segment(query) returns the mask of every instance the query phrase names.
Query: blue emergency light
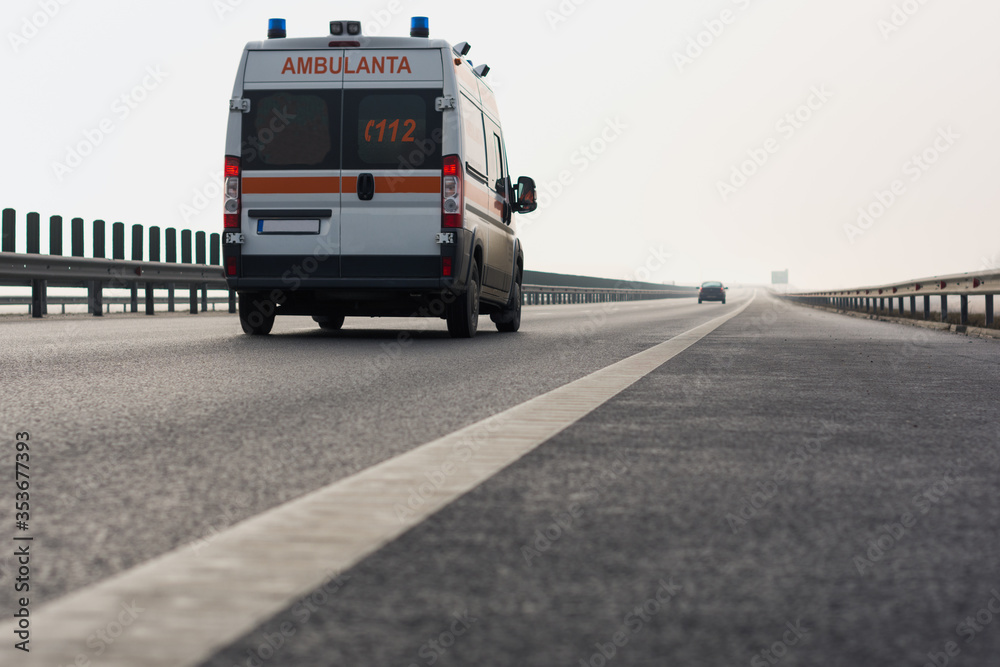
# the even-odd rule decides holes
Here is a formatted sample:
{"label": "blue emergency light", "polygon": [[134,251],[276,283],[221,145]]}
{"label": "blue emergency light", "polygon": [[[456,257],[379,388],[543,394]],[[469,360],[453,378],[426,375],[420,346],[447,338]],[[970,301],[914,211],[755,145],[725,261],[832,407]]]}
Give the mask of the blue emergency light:
{"label": "blue emergency light", "polygon": [[275,38],[286,38],[286,23],[285,19],[279,18],[269,18],[267,37],[270,39]]}
{"label": "blue emergency light", "polygon": [[411,23],[410,36],[414,37],[429,38],[429,22],[428,17],[411,17]]}

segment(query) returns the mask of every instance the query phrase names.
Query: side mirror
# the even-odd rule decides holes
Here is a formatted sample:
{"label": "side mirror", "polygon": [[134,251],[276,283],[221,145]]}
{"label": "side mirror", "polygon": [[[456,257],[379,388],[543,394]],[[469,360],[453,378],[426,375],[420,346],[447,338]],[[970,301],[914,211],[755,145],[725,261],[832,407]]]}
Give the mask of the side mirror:
{"label": "side mirror", "polygon": [[516,193],[516,202],[514,208],[515,212],[522,213],[528,213],[534,211],[537,207],[535,183],[532,178],[524,176],[518,178]]}

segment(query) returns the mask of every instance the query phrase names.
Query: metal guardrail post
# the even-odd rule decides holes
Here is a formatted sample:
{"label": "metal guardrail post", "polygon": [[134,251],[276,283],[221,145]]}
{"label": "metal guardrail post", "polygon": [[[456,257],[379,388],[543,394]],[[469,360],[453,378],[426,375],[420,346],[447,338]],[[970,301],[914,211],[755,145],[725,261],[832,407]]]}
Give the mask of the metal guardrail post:
{"label": "metal guardrail post", "polygon": [[203,231],[199,231],[195,233],[195,263],[203,265],[207,264],[206,249],[206,233]]}
{"label": "metal guardrail post", "polygon": [[157,226],[150,226],[148,233],[148,259],[152,262],[161,262],[160,228]]}
{"label": "metal guardrail post", "polygon": [[[131,259],[134,261],[142,261],[143,255],[143,226],[140,224],[133,224],[132,228],[131,249]],[[138,313],[138,283],[132,283],[130,287],[131,297],[130,307],[132,313]]]}
{"label": "metal guardrail post", "polygon": [[0,251],[5,252],[15,252],[16,229],[16,214],[15,209],[7,208],[2,210],[2,227],[0,227]]}
{"label": "metal guardrail post", "polygon": [[229,290],[229,302],[228,304],[229,308],[228,312],[232,314],[237,312],[236,294],[235,290]]}
{"label": "metal guardrail post", "polygon": [[[46,312],[46,281],[39,279],[31,280],[32,297],[31,314],[33,318],[41,318]],[[29,212],[27,216],[27,254],[40,254],[40,215],[35,212]]]}
{"label": "metal guardrail post", "polygon": [[968,296],[963,294],[964,295],[960,295],[960,313],[961,317],[960,321],[962,325],[968,325]]}
{"label": "metal guardrail post", "polygon": [[[177,236],[176,229],[168,227],[165,231],[165,262],[170,263],[177,263]],[[175,285],[172,283],[168,285],[168,312],[175,312]]]}
{"label": "metal guardrail post", "polygon": [[105,227],[105,221],[100,219],[94,221],[93,226],[93,258],[106,258]]}
{"label": "metal guardrail post", "polygon": [[929,320],[931,315],[930,306],[930,295],[923,295],[923,320]]}
{"label": "metal guardrail post", "polygon": [[112,226],[112,259],[125,259],[124,240],[124,223],[116,222]]}
{"label": "metal guardrail post", "polygon": [[192,235],[190,230],[181,230],[181,263],[188,264],[192,263]]}
{"label": "metal guardrail post", "polygon": [[212,233],[209,238],[209,243],[210,253],[209,264],[215,266],[221,265],[221,235],[218,233]]}
{"label": "metal guardrail post", "polygon": [[29,212],[27,215],[27,225],[26,252],[29,254],[40,254],[40,230],[39,213]]}
{"label": "metal guardrail post", "polygon": [[100,281],[94,280],[88,282],[88,311],[97,317],[103,316],[103,289]]}
{"label": "metal guardrail post", "polygon": [[[202,265],[207,264],[206,239],[206,233],[202,231],[195,232],[195,263]],[[208,301],[207,286],[202,285],[201,289],[202,295],[201,299],[202,301],[201,308],[202,312],[207,312],[208,308]]]}
{"label": "metal guardrail post", "polygon": [[31,281],[32,295],[31,312],[32,318],[41,318],[46,311],[45,294],[45,281],[36,279]]}
{"label": "metal guardrail post", "polygon": [[[103,316],[103,311],[102,286],[101,281],[88,281],[88,313],[98,317]],[[93,258],[104,258],[106,255],[105,240],[105,220],[98,219],[93,221]]]}
{"label": "metal guardrail post", "polygon": [[986,295],[985,299],[986,301],[985,305],[986,309],[986,326],[991,326],[994,322],[994,295]]}
{"label": "metal guardrail post", "polygon": [[[148,233],[149,240],[148,257],[150,262],[160,262],[160,228],[157,226],[150,226]],[[146,315],[155,315],[155,306],[153,285],[147,282],[145,287]]]}
{"label": "metal guardrail post", "polygon": [[916,300],[916,296],[910,296],[910,308],[911,316],[915,318],[917,314]]}
{"label": "metal guardrail post", "polygon": [[198,314],[198,291],[196,283],[191,283],[189,287],[189,298],[190,314]]}
{"label": "metal guardrail post", "polygon": [[948,299],[947,295],[943,295],[940,297],[941,303],[941,322],[948,322]]}
{"label": "metal guardrail post", "polygon": [[61,216],[55,215],[50,216],[50,248],[49,255],[62,256],[63,252],[62,234],[63,230],[63,220]]}
{"label": "metal guardrail post", "polygon": [[84,257],[84,222],[82,218],[71,218],[71,255],[75,257]]}

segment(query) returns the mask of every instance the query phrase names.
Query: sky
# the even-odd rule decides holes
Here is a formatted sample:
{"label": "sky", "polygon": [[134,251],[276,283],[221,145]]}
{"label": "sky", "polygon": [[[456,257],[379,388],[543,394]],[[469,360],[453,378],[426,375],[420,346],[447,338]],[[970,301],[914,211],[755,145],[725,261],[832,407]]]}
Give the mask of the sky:
{"label": "sky", "polygon": [[491,65],[488,77],[497,94],[512,175],[532,175],[538,186],[540,210],[517,218],[527,269],[691,285],[711,278],[729,283],[769,283],[772,271],[787,269],[793,286],[807,290],[859,286],[1000,267],[1000,4],[994,0],[672,0],[656,3],[627,0],[514,0],[497,4],[399,0],[276,3],[263,0],[177,0],[167,3],[108,0],[6,0],[0,25],[4,139],[0,207],[66,217],[94,219],[218,232],[221,227],[221,173],[229,99],[243,45],[266,37],[268,17],[284,17],[290,37],[326,35],[330,19],[361,20],[366,34],[406,36],[411,16],[429,16],[431,37],[471,44],[470,60]]}

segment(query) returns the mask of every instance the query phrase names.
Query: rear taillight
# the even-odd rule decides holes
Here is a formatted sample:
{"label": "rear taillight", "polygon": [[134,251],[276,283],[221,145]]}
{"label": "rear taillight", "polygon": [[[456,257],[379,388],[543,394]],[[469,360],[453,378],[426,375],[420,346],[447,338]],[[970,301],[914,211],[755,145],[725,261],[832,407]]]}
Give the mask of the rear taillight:
{"label": "rear taillight", "polygon": [[226,272],[227,276],[237,276],[237,262],[236,257],[231,256],[227,258],[226,267]]}
{"label": "rear taillight", "polygon": [[224,228],[239,228],[241,211],[240,184],[240,158],[227,155],[225,159],[224,208]]}
{"label": "rear taillight", "polygon": [[464,206],[463,193],[463,179],[461,161],[457,155],[451,155],[443,157],[442,178],[442,227],[449,228],[461,228],[463,224],[463,210]]}
{"label": "rear taillight", "polygon": [[452,277],[452,257],[442,257],[442,277]]}

